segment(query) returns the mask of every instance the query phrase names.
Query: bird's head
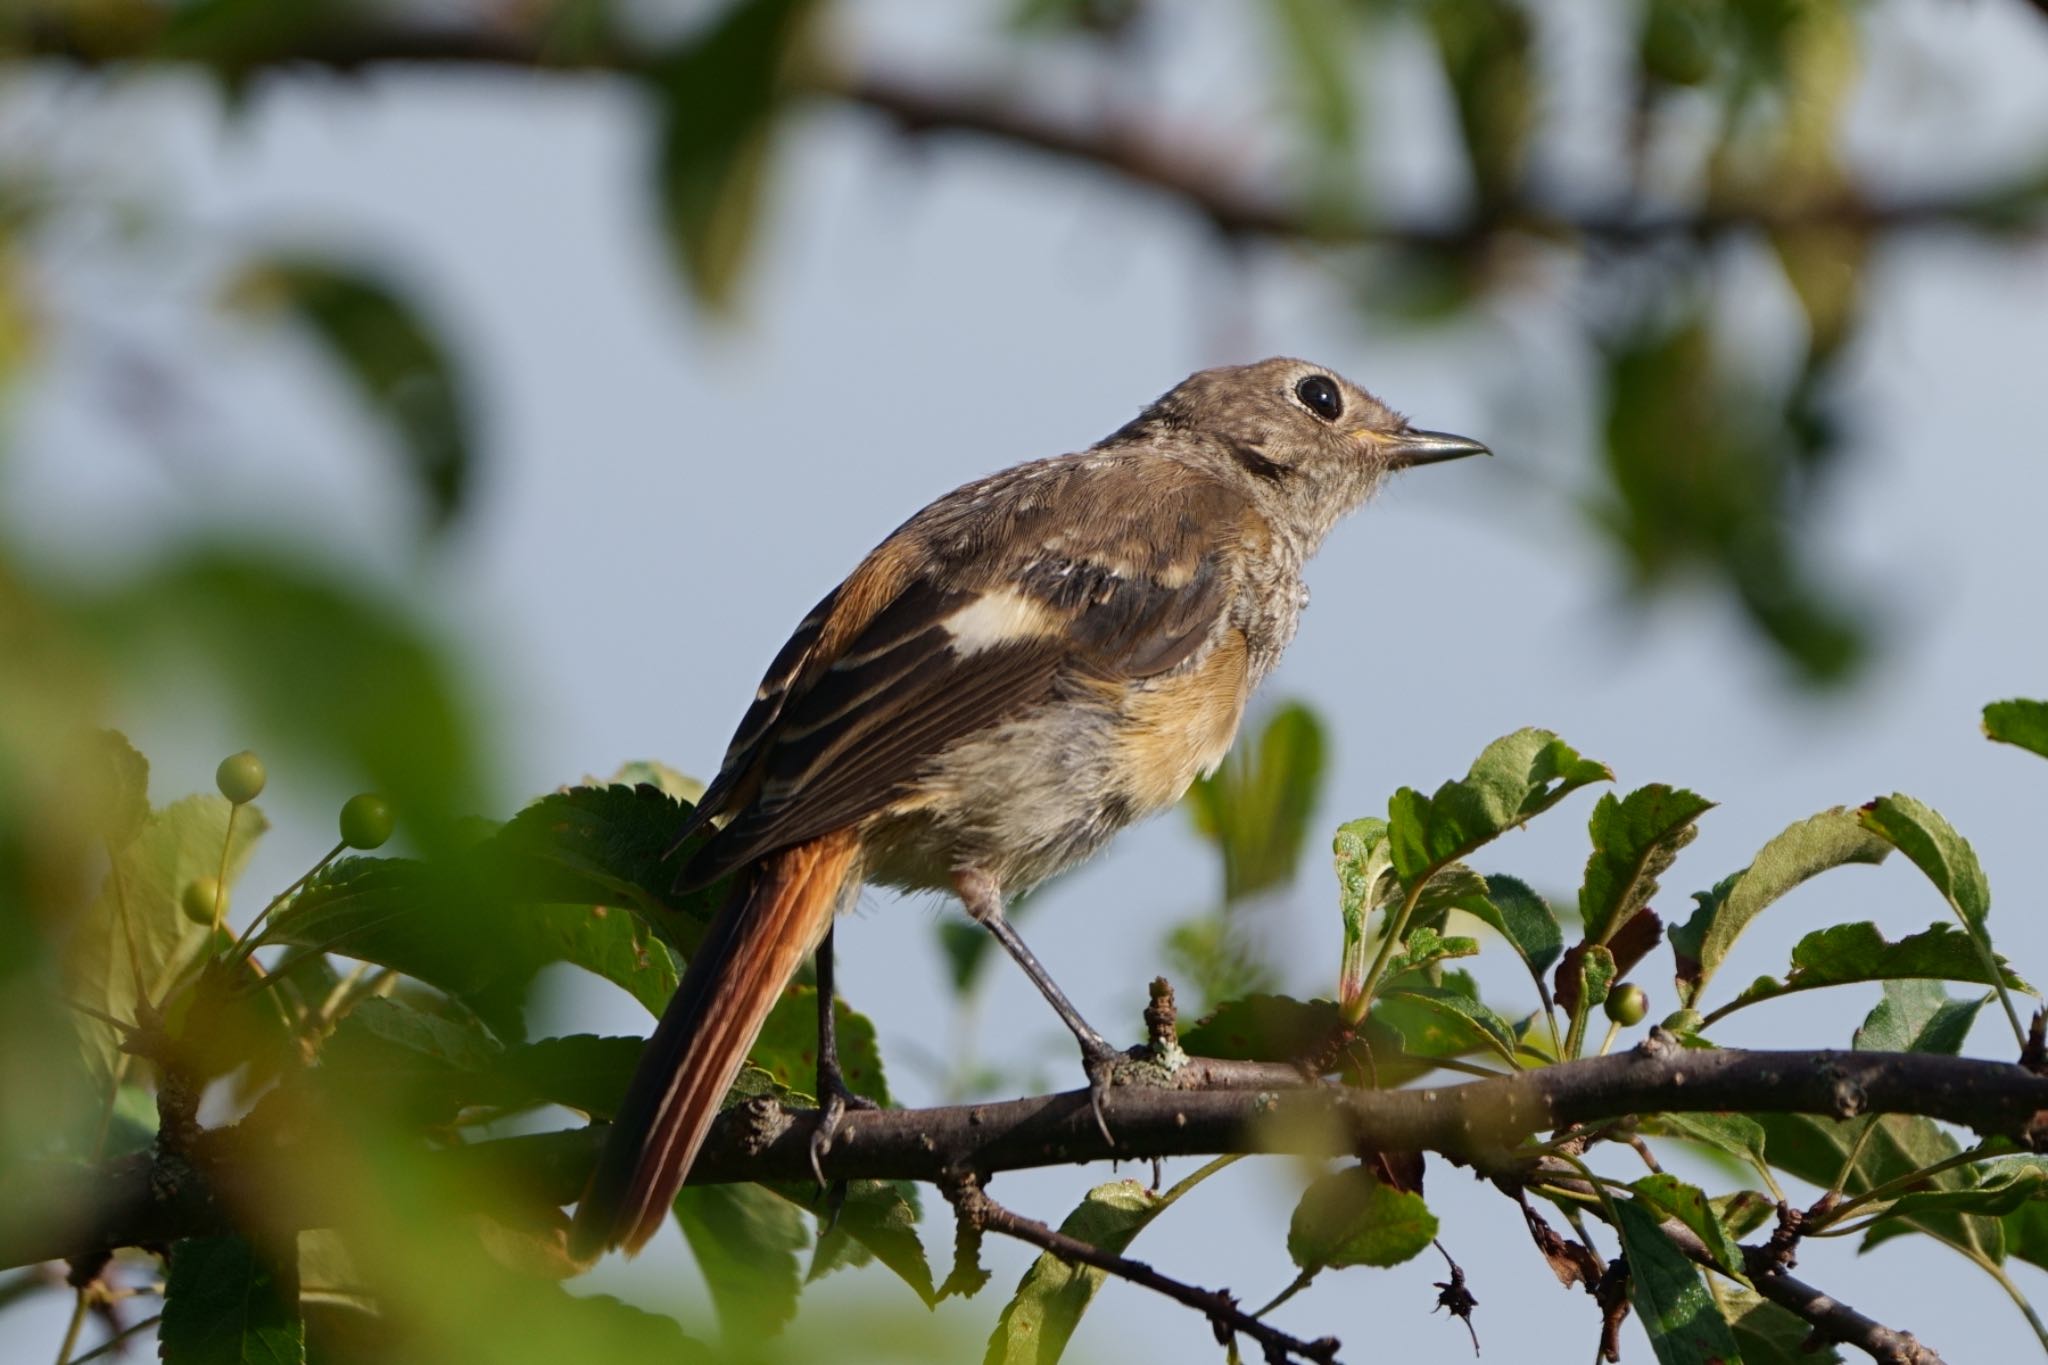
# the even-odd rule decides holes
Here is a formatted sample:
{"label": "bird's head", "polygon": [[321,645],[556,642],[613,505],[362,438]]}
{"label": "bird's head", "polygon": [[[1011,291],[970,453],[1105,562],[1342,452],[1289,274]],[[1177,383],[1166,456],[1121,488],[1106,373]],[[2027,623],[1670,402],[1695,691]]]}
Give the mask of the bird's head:
{"label": "bird's head", "polygon": [[1156,442],[1212,467],[1222,476],[1246,484],[1259,503],[1285,510],[1289,522],[1317,541],[1335,520],[1366,499],[1388,472],[1491,451],[1472,439],[1417,428],[1374,396],[1328,368],[1293,358],[1274,358],[1255,363],[1200,371],[1169,391],[1105,444],[1133,441]]}

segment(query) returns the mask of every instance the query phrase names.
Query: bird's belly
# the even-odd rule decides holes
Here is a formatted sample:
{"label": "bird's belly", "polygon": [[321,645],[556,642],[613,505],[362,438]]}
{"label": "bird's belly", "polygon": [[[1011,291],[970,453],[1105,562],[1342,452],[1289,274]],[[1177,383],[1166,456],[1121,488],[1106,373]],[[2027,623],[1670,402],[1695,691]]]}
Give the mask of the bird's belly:
{"label": "bird's belly", "polygon": [[1072,694],[955,744],[938,757],[908,793],[864,828],[868,880],[909,889],[950,889],[953,872],[970,868],[991,876],[1012,896],[1093,853],[1124,826],[1176,803],[1195,779],[1219,763],[1233,740],[1248,689],[1243,639],[1233,631],[1193,667],[1160,678],[1114,686],[1082,684]]}

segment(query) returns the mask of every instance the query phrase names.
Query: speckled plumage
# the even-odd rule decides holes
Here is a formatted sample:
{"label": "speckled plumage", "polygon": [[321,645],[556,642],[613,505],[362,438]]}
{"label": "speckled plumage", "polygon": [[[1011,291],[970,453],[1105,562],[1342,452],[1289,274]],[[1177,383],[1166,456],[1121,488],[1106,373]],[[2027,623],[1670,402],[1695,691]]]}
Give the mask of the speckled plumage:
{"label": "speckled plumage", "polygon": [[[914,889],[953,889],[1023,963],[1091,1052],[1109,1046],[1083,1024],[1001,919],[1001,901],[1093,852],[1128,823],[1168,806],[1227,753],[1247,700],[1293,638],[1306,597],[1302,568],[1334,524],[1366,499],[1392,467],[1481,450],[1472,442],[1417,431],[1363,390],[1306,361],[1280,359],[1195,374],[1094,448],[994,473],[942,497],[905,522],[808,615],[770,666],[689,826],[685,886],[740,873],[740,888],[689,971],[622,1108],[613,1145],[578,1216],[579,1246],[637,1245],[656,1224],[780,984],[754,968],[801,961],[861,880]],[[833,880],[789,876],[791,858]]]}

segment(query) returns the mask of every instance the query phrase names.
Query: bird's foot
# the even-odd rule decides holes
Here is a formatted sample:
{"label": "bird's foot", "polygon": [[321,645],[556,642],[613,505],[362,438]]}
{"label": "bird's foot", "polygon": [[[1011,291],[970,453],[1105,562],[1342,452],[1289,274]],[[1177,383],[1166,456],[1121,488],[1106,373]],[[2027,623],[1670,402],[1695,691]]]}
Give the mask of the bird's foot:
{"label": "bird's foot", "polygon": [[1084,1067],[1089,1083],[1090,1106],[1098,1127],[1106,1143],[1114,1147],[1115,1141],[1106,1117],[1107,1095],[1114,1082],[1118,1068],[1130,1060],[1130,1054],[1117,1048],[1099,1035],[1081,1038]]}
{"label": "bird's foot", "polygon": [[836,1220],[838,1209],[845,1197],[845,1181],[828,1181],[823,1172],[823,1159],[832,1149],[838,1137],[842,1122],[850,1110],[874,1111],[880,1108],[878,1102],[849,1090],[835,1065],[821,1065],[818,1078],[819,1098],[819,1116],[810,1140],[809,1155],[814,1176],[821,1190],[826,1193],[828,1209],[827,1228]]}

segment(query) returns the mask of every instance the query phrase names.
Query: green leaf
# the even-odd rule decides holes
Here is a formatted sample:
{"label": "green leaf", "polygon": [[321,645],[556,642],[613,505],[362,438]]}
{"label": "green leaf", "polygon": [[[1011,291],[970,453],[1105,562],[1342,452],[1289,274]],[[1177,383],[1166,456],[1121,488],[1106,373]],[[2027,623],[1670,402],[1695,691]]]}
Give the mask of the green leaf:
{"label": "green leaf", "polygon": [[1523,960],[1538,983],[1563,953],[1563,937],[1556,915],[1542,897],[1521,880],[1496,873],[1485,878],[1486,895],[1460,903],[1460,907],[1481,918],[1502,934]]}
{"label": "green leaf", "polygon": [[1417,987],[1392,988],[1373,1005],[1372,1019],[1398,1034],[1406,1051],[1418,1057],[1449,1057],[1480,1050],[1490,1050],[1512,1065],[1516,1064],[1516,1035],[1513,1026],[1488,1007],[1458,991]]}
{"label": "green leaf", "polygon": [[1811,1327],[1804,1319],[1740,1286],[1723,1284],[1716,1286],[1724,1315],[1740,1352],[1741,1365],[1840,1365],[1842,1357],[1832,1344],[1816,1341]]}
{"label": "green leaf", "polygon": [[1437,1232],[1438,1223],[1420,1195],[1388,1186],[1364,1166],[1350,1166],[1317,1178],[1303,1193],[1291,1217],[1287,1246],[1294,1263],[1309,1275],[1327,1268],[1362,1266],[1388,1267],[1405,1262],[1427,1248]]}
{"label": "green leaf", "polygon": [[[891,1182],[864,1180],[847,1183],[845,1200],[831,1229],[821,1230],[806,1281],[814,1281],[842,1266],[863,1264],[870,1259],[879,1260],[910,1286],[928,1308],[938,1302],[934,1279],[917,1227],[921,1211],[916,1185],[906,1181]],[[813,1199],[817,1194],[813,1186],[807,1191]]]}
{"label": "green leaf", "polygon": [[[817,993],[813,986],[792,984],[780,995],[750,1053],[750,1063],[768,1073],[777,1084],[802,1095],[815,1094],[818,1033]],[[849,1089],[886,1107],[891,1101],[872,1020],[849,1007],[843,998],[835,998],[834,1007],[838,1051],[843,1077]]]}
{"label": "green leaf", "polygon": [[1963,1188],[1909,1192],[1891,1204],[1885,1219],[1896,1217],[1910,1222],[1933,1213],[1964,1213],[2000,1217],[2048,1197],[2048,1159],[2034,1156],[2013,1156],[1986,1161],[1976,1168],[1977,1184]]}
{"label": "green leaf", "polygon": [[[1989,985],[1994,980],[1976,946],[1952,924],[1940,923],[1895,943],[1887,941],[1873,923],[1861,922],[1830,927],[1808,934],[1792,950],[1792,966],[1783,980],[1762,976],[1716,1014],[1782,995],[1829,986],[1902,978],[1946,980]],[[2037,993],[2009,969],[2003,958],[1996,958],[2000,978],[2009,988]]]}
{"label": "green leaf", "polygon": [[1691,792],[1657,783],[1634,790],[1622,799],[1609,792],[1600,798],[1589,821],[1593,850],[1588,860],[1578,902],[1587,942],[1605,942],[1634,913],[1648,903],[1658,890],[1658,879],[1697,833],[1697,820],[1715,804]]}
{"label": "green leaf", "polygon": [[1605,765],[1585,759],[1551,732],[1527,728],[1497,740],[1483,751],[1464,779],[1443,784],[1432,797],[1404,787],[1389,802],[1389,838],[1393,865],[1404,886],[1413,888],[1442,867],[1464,857],[1514,827],[1543,812],[1574,790],[1593,782],[1612,780]]}
{"label": "green leaf", "polygon": [[86,791],[83,806],[106,848],[113,851],[123,850],[141,833],[149,817],[148,788],[149,765],[145,757],[117,730],[97,730],[87,737],[83,758]]}
{"label": "green leaf", "polygon": [[549,794],[524,808],[478,852],[502,884],[517,889],[520,899],[581,905],[631,906],[683,955],[693,951],[728,892],[725,883],[682,896],[672,890],[682,853],[668,854],[690,808],[655,784],[580,786]]}
{"label": "green leaf", "polygon": [[466,1005],[500,1037],[517,1042],[525,1036],[521,1013],[527,985],[543,966],[560,961],[579,966],[624,987],[653,1014],[662,1011],[679,980],[675,960],[661,941],[650,936],[635,915],[601,906],[527,903],[477,862],[462,860],[446,864],[397,859],[350,858],[331,865],[270,919],[260,942],[328,951],[393,968],[443,990]]}
{"label": "green leaf", "polygon": [[1337,152],[1351,145],[1356,114],[1350,74],[1349,48],[1355,37],[1348,9],[1336,0],[1276,0],[1270,7],[1279,29],[1289,75],[1283,86],[1288,96],[1298,105],[1306,132],[1324,149]]}
{"label": "green leaf", "polygon": [[1341,1022],[1336,1004],[1323,1000],[1303,1001],[1280,995],[1254,995],[1222,1005],[1180,1033],[1182,1048],[1191,1055],[1229,1060],[1294,1061],[1318,1051],[1338,1032]]}
{"label": "green leaf", "polygon": [[1897,793],[1872,802],[1859,814],[1863,827],[1900,850],[1923,872],[1954,909],[1966,929],[1981,938],[1991,902],[1988,883],[1972,847],[1938,813],[1913,798]]}
{"label": "green leaf", "polygon": [[228,300],[248,311],[288,315],[315,339],[397,437],[436,528],[444,527],[461,507],[473,477],[475,458],[471,400],[455,357],[396,283],[358,267],[304,257],[279,257],[247,265],[229,287]]}
{"label": "green leaf", "polygon": [[1758,1120],[1739,1113],[1688,1113],[1672,1112],[1643,1117],[1640,1124],[1642,1131],[1652,1135],[1686,1139],[1707,1145],[1762,1170],[1766,1162],[1766,1134]]}
{"label": "green leaf", "polygon": [[1347,822],[1338,828],[1332,845],[1339,888],[1343,935],[1338,997],[1347,1010],[1360,998],[1368,968],[1372,916],[1396,901],[1401,889],[1394,872],[1388,822],[1370,816]]}
{"label": "green leaf", "polygon": [[1882,998],[1855,1033],[1853,1046],[1860,1051],[1925,1052],[1958,1055],[1984,999],[1954,1000],[1938,982],[1914,979],[1886,980]]}
{"label": "green leaf", "polygon": [[[1079,1321],[1108,1274],[1099,1268],[1074,1265],[1046,1251],[1028,1269],[990,1336],[983,1365],[1052,1365],[1060,1359]],[[1147,1225],[1218,1167],[1213,1162],[1159,1196],[1128,1179],[1097,1185],[1062,1223],[1059,1231],[1098,1248],[1121,1254]]]}
{"label": "green leaf", "polygon": [[802,1282],[797,1254],[811,1243],[802,1215],[777,1193],[757,1184],[686,1186],[676,1196],[673,1210],[707,1283],[725,1335],[734,1342],[755,1342],[779,1332],[794,1315]]}
{"label": "green leaf", "polygon": [[1694,895],[1699,908],[1684,924],[1674,926],[1669,935],[1678,961],[1677,981],[1682,1003],[1693,1006],[1743,929],[1763,910],[1809,878],[1846,863],[1881,863],[1890,846],[1863,829],[1856,817],[1842,808],[1834,808],[1793,824],[1766,844],[1749,867],[1725,879],[1711,891]]}
{"label": "green leaf", "polygon": [[1482,203],[1496,203],[1511,196],[1522,177],[1526,151],[1534,126],[1538,95],[1533,45],[1535,26],[1528,10],[1510,0],[1432,0],[1422,8],[1454,101],[1473,181]]}
{"label": "green leaf", "polygon": [[281,1264],[259,1257],[249,1243],[236,1235],[184,1239],[172,1247],[158,1345],[163,1358],[184,1365],[304,1365],[304,1330],[297,1304],[296,1264],[290,1259]]}
{"label": "green leaf", "polygon": [[1630,1187],[1642,1202],[1663,1216],[1676,1219],[1698,1236],[1718,1267],[1733,1275],[1745,1275],[1742,1252],[1721,1222],[1701,1189],[1665,1173],[1657,1173],[1639,1180]]}
{"label": "green leaf", "polygon": [[436,1123],[450,1121],[463,1104],[470,1077],[490,1071],[500,1051],[497,1042],[478,1025],[394,999],[372,998],[361,1001],[342,1019],[321,1050],[320,1065],[314,1074],[339,1103],[360,1103],[365,1096],[374,1096],[377,1104],[404,1113],[415,1123]]}
{"label": "green leaf", "polygon": [[2048,758],[2048,701],[2020,699],[2014,699],[1988,704],[1983,711],[1983,728],[1987,738],[2023,748]]}
{"label": "green leaf", "polygon": [[1223,861],[1223,903],[1230,906],[1293,882],[1323,783],[1327,747],[1322,726],[1312,710],[1297,702],[1278,707],[1253,740],[1241,740],[1212,775],[1195,783],[1188,793],[1188,807],[1198,832],[1218,849]]}
{"label": "green leaf", "polygon": [[1671,1243],[1659,1226],[1660,1216],[1646,1205],[1631,1199],[1616,1202],[1617,1229],[1630,1272],[1629,1295],[1661,1365],[1729,1365],[1740,1360],[1731,1331],[1696,1267]]}
{"label": "green leaf", "polygon": [[[152,1001],[157,1003],[178,972],[198,958],[210,931],[184,917],[179,900],[187,883],[217,874],[227,839],[230,805],[222,796],[188,796],[149,816],[123,850],[111,860],[106,882],[67,946],[64,965],[65,993],[72,1001],[129,1023],[137,1018],[137,972]],[[97,1086],[104,1088],[122,1061],[115,1028],[80,1011],[73,1011],[84,1055]],[[268,823],[257,806],[242,807],[234,820],[234,842],[227,861],[226,885],[232,886]],[[137,957],[130,957],[130,932]]]}
{"label": "green leaf", "polygon": [[639,1037],[612,1037],[583,1034],[545,1039],[504,1048],[470,1099],[505,1107],[525,1107],[538,1104],[559,1104],[600,1120],[612,1117],[645,1048],[646,1040]]}
{"label": "green leaf", "polygon": [[1389,981],[1404,972],[1423,968],[1444,960],[1475,956],[1479,951],[1478,942],[1473,938],[1462,936],[1443,937],[1425,924],[1411,931],[1402,949],[1390,961],[1386,970]]}
{"label": "green leaf", "polygon": [[736,0],[704,32],[654,69],[650,76],[661,115],[657,172],[662,215],[678,266],[699,302],[715,308],[728,303],[757,231],[774,127],[784,102],[784,75],[812,5],[806,0]]}

